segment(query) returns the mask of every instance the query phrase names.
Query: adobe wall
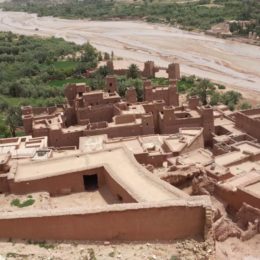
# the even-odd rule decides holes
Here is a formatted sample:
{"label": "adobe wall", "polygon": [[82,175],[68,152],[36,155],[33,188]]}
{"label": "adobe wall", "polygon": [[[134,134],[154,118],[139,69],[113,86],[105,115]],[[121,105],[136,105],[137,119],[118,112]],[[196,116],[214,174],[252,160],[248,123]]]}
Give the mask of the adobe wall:
{"label": "adobe wall", "polygon": [[60,130],[50,130],[48,136],[48,145],[51,146],[55,147],[74,146],[79,147],[79,137],[83,136],[83,131],[73,131],[69,132],[67,131],[65,132],[59,129]]}
{"label": "adobe wall", "polygon": [[134,241],[155,240],[168,240],[181,239],[189,237],[203,237],[204,233],[205,217],[205,209],[201,206],[185,205],[183,202],[182,205],[161,205],[153,206],[145,204],[125,204],[109,206],[100,211],[74,214],[71,212],[66,215],[40,216],[40,213],[33,217],[20,215],[18,219],[16,218],[0,219],[0,238],[8,238],[42,240],[50,239],[51,240],[93,240],[97,241],[108,240],[130,240]]}
{"label": "adobe wall", "polygon": [[91,123],[98,122],[102,121],[111,122],[114,115],[114,108],[112,104],[111,105],[107,105],[97,106],[89,108],[79,108],[77,112],[77,119],[79,123],[81,120],[88,119]]}
{"label": "adobe wall", "polygon": [[[259,143],[260,141],[260,120],[253,119],[244,114],[239,112],[236,115],[235,125],[236,127],[241,129],[258,140]],[[249,112],[250,111],[246,112],[249,113]]]}
{"label": "adobe wall", "polygon": [[77,120],[75,110],[73,107],[68,107],[70,106],[66,107],[64,112],[65,118],[65,122],[67,127],[69,127],[69,126],[77,124]]}
{"label": "adobe wall", "polygon": [[242,113],[246,115],[251,115],[260,114],[260,108],[253,108],[255,109],[244,110],[240,113]]}
{"label": "adobe wall", "polygon": [[200,118],[191,118],[175,119],[173,116],[170,120],[166,120],[161,118],[159,120],[160,133],[162,134],[166,134],[177,133],[179,130],[179,128],[192,127],[201,127],[202,125],[202,119]]}
{"label": "adobe wall", "polygon": [[136,200],[130,193],[128,193],[127,189],[125,189],[117,182],[111,177],[109,173],[109,169],[107,170],[103,168],[103,173],[100,177],[104,179],[104,183],[108,186],[110,192],[118,199],[125,203],[130,203],[137,202],[137,198]]}
{"label": "adobe wall", "polygon": [[254,207],[260,208],[260,199],[246,192],[239,188],[234,192],[230,190],[227,190],[223,188],[221,188],[221,186],[216,185],[215,190],[216,195],[222,199],[232,208],[238,211],[244,202]]}
{"label": "adobe wall", "polygon": [[108,138],[125,137],[131,136],[135,136],[147,134],[154,134],[154,128],[148,130],[151,132],[144,131],[142,124],[135,124],[131,125],[119,125],[111,127],[104,128],[98,129],[89,129],[85,130],[83,135],[85,136],[96,135],[107,134]]}
{"label": "adobe wall", "polygon": [[71,193],[82,192],[86,189],[84,189],[83,175],[92,174],[98,174],[99,177],[101,173],[100,169],[96,169],[91,172],[85,171],[77,172],[55,176],[47,178],[32,180],[33,181],[16,182],[12,181],[9,185],[10,185],[10,192],[16,194],[25,194],[44,191],[49,192],[51,196],[62,195],[62,190],[70,190]]}
{"label": "adobe wall", "polygon": [[137,161],[141,164],[146,164],[144,165],[150,164],[154,166],[155,167],[160,167],[164,164],[162,163],[168,160],[167,159],[168,154],[148,155],[150,154],[148,153],[143,153],[139,154],[134,154],[135,157]]}
{"label": "adobe wall", "polygon": [[155,132],[158,133],[159,131],[159,112],[162,111],[163,111],[163,107],[165,106],[165,101],[161,100],[163,101],[156,101],[152,103],[144,103],[143,106],[145,110],[146,113],[152,113],[154,122]]}
{"label": "adobe wall", "polygon": [[189,151],[193,151],[197,149],[202,148],[204,147],[204,143],[203,132],[188,146],[188,144],[183,150],[182,152],[181,150],[181,154],[191,152]]}
{"label": "adobe wall", "polygon": [[0,174],[0,193],[8,193],[9,191],[9,186],[7,178],[7,174]]}
{"label": "adobe wall", "polygon": [[115,75],[122,76],[127,75],[128,69],[114,69],[113,74]]}
{"label": "adobe wall", "polygon": [[107,185],[110,191],[114,196],[118,197],[118,194],[122,199],[122,201],[126,203],[131,202],[136,202],[136,199],[132,196],[119,184],[115,181],[104,167],[98,167],[96,168],[62,175],[30,181],[18,182],[11,181],[9,184],[10,190],[11,193],[20,195],[25,194],[44,191],[49,192],[51,196],[55,196],[67,194],[69,193],[84,192],[85,190],[83,178],[84,175],[90,175],[97,174],[98,178],[98,186],[101,187],[104,185]]}

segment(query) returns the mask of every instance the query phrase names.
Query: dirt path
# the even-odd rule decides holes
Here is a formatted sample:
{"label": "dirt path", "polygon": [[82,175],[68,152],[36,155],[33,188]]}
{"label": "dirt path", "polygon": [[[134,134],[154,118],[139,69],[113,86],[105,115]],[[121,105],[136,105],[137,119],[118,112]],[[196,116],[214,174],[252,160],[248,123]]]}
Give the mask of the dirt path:
{"label": "dirt path", "polygon": [[114,51],[115,54],[125,59],[127,63],[134,62],[141,63],[147,60],[154,60],[158,66],[167,66],[168,63],[175,61],[180,63],[183,74],[194,74],[201,77],[205,77],[224,84],[233,88],[241,89],[254,99],[255,98],[260,99],[259,90],[260,92],[260,47],[227,40],[220,39],[202,34],[184,31],[174,28],[162,25],[155,25],[142,22],[124,21],[99,21],[77,20],[68,20],[50,17],[38,17],[33,14],[0,11],[0,30],[29,35],[51,36],[62,37],[67,40],[82,43],[89,41],[99,50],[109,52]]}

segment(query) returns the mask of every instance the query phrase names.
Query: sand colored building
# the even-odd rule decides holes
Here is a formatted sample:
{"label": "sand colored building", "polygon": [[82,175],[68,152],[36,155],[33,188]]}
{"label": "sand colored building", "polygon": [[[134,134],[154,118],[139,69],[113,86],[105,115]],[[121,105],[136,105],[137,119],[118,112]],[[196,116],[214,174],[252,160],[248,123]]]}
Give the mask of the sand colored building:
{"label": "sand colored building", "polygon": [[[259,219],[260,198],[259,194],[260,170],[259,119],[259,109],[241,111],[233,113],[224,105],[213,107],[200,105],[199,98],[195,96],[188,97],[187,104],[180,104],[176,84],[180,76],[178,64],[171,64],[167,70],[170,79],[169,86],[153,86],[148,78],[153,77],[160,68],[156,67],[153,62],[147,62],[141,74],[146,78],[143,82],[143,101],[138,101],[135,87],[128,88],[124,97],[119,97],[116,77],[111,75],[107,77],[105,90],[92,90],[85,84],[70,84],[65,89],[66,104],[47,108],[22,107],[22,113],[24,128],[27,136],[0,140],[0,193],[11,194],[15,196],[43,193],[50,199],[49,203],[32,210],[0,210],[0,238],[102,240],[168,240],[192,237],[208,238],[212,236],[212,222],[219,223],[214,232],[227,237],[234,234],[225,227],[223,208],[233,216],[238,216],[245,230],[234,233],[244,238],[260,232]],[[110,68],[114,73],[123,75],[124,71],[115,71],[111,62]],[[253,222],[254,232],[250,231]],[[54,207],[50,201],[55,201]]]}
{"label": "sand colored building", "polygon": [[[129,240],[151,240],[155,239],[164,240],[198,236],[207,238],[211,225],[211,204],[206,196],[192,197],[154,176],[144,167],[139,164],[128,147],[116,140],[107,141],[101,136],[95,136],[92,140],[87,137],[81,138],[81,148],[89,150],[87,152],[80,150],[49,150],[41,148],[24,158],[15,159],[9,158],[9,161],[5,161],[5,166],[0,173],[1,179],[1,192],[16,194],[28,194],[45,191],[52,196],[59,196],[65,200],[67,195],[84,193],[92,197],[93,203],[84,203],[79,207],[72,207],[64,209],[54,208],[36,209],[32,211],[8,212],[1,212],[0,219],[0,237],[31,239],[52,239]],[[103,198],[103,202],[95,204],[95,198],[97,194]],[[183,221],[188,221],[188,225],[182,225]],[[9,140],[11,144],[14,140]]]}
{"label": "sand colored building", "polygon": [[252,109],[235,113],[235,121],[236,127],[241,129],[258,140],[259,143],[260,141],[260,130],[259,132],[260,126],[260,110],[259,108],[257,109]]}
{"label": "sand colored building", "polygon": [[[172,63],[168,65],[168,68],[156,66],[154,62],[152,61],[146,61],[144,64],[143,69],[139,72],[141,77],[148,79],[150,78],[154,78],[159,71],[164,71],[168,74],[168,78],[174,80],[179,80],[181,76],[180,75],[180,65],[177,63]],[[111,74],[120,76],[125,75],[127,75],[128,71],[128,69],[124,69],[118,68],[120,69],[115,69],[114,66],[113,61],[109,60],[110,61],[107,61],[106,65]],[[87,70],[86,75],[87,76],[91,75],[95,71],[88,71]]]}
{"label": "sand colored building", "polygon": [[208,145],[212,145],[212,133],[214,133],[214,120],[213,109],[209,107],[200,106],[198,97],[190,97],[188,105],[179,105],[179,96],[176,85],[176,79],[170,81],[169,87],[161,86],[152,86],[151,81],[145,79],[143,87],[144,98],[142,102],[137,102],[137,95],[134,88],[129,88],[126,92],[125,98],[121,98],[117,92],[117,82],[115,76],[108,76],[106,79],[106,88],[104,91],[100,90],[91,91],[89,86],[82,84],[72,84],[67,86],[65,90],[65,95],[67,102],[63,106],[46,108],[35,108],[28,106],[22,108],[23,120],[25,133],[34,137],[48,136],[49,146],[57,147],[66,146],[79,146],[79,137],[105,134],[110,138],[147,135],[152,134],[171,134],[178,133],[180,128],[191,127],[203,127],[204,142]]}

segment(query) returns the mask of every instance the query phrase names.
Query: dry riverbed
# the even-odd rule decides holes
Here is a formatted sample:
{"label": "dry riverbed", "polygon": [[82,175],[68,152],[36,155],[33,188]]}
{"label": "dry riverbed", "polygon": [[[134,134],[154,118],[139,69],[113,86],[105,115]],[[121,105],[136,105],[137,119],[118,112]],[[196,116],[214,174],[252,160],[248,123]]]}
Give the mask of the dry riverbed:
{"label": "dry riverbed", "polygon": [[202,77],[208,78],[216,82],[222,83],[230,88],[239,90],[244,93],[246,97],[260,103],[260,47],[255,46],[229,40],[220,39],[199,33],[183,31],[176,28],[170,27],[164,25],[150,24],[139,21],[100,21],[78,20],[69,20],[50,17],[38,17],[34,14],[30,14],[19,12],[6,12],[0,11],[0,30],[29,35],[51,36],[60,37],[80,44],[89,41],[99,50],[109,52],[113,51],[118,57],[122,57],[125,63],[129,64],[133,62],[140,64],[147,60],[154,60],[157,65],[165,67],[170,63],[175,61],[181,63],[181,69],[183,74],[189,75],[193,74]]}

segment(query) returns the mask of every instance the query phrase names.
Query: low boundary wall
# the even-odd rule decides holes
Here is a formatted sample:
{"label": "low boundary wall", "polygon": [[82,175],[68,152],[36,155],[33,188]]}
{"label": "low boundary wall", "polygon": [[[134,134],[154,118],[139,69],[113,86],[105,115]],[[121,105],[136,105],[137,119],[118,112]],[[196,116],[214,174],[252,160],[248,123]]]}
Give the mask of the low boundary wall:
{"label": "low boundary wall", "polygon": [[63,212],[56,209],[47,211],[40,210],[32,212],[25,212],[5,213],[0,215],[0,238],[30,239],[39,240],[45,239],[56,240],[132,240],[136,241],[145,240],[167,240],[180,239],[190,237],[204,237],[204,233],[206,220],[206,211],[207,201],[203,205],[204,199],[187,201],[181,200],[156,204],[146,203],[138,203],[114,205],[110,205],[101,209],[92,210],[82,209],[73,210],[69,209]]}

